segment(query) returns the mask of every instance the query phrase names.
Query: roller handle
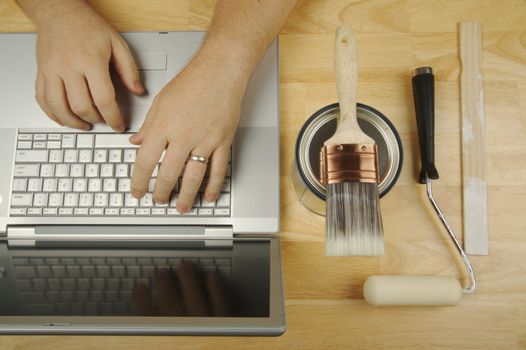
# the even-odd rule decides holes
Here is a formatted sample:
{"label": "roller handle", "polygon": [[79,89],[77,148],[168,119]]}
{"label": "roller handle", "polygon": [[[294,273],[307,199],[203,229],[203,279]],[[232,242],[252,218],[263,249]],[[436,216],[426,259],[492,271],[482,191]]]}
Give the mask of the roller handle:
{"label": "roller handle", "polygon": [[419,141],[421,164],[421,169],[419,179],[420,183],[425,184],[428,178],[435,180],[439,178],[438,172],[435,166],[434,147],[434,78],[431,67],[420,67],[415,70],[412,80],[413,93]]}

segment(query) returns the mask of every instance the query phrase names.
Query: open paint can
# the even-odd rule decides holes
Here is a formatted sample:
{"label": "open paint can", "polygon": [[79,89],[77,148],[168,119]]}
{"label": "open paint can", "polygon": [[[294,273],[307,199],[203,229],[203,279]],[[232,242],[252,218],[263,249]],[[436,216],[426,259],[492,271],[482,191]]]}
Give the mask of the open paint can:
{"label": "open paint can", "polygon": [[[339,104],[335,103],[320,109],[307,120],[300,131],[296,142],[294,168],[292,179],[293,188],[300,202],[313,212],[325,216],[325,208],[326,190],[319,180],[320,166],[320,151],[325,141],[334,134],[339,116]],[[401,140],[393,124],[380,112],[369,106],[357,103],[357,117],[359,126],[369,136],[374,139],[378,147],[378,158],[380,174],[379,193],[380,197],[386,195],[396,182],[402,169],[403,155]]]}

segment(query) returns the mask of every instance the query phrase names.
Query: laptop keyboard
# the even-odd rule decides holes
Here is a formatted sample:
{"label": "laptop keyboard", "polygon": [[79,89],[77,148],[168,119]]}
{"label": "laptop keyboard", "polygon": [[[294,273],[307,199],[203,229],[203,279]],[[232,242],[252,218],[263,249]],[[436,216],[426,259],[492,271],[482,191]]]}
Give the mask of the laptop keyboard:
{"label": "laptop keyboard", "polygon": [[34,315],[45,314],[70,315],[123,315],[132,314],[134,309],[133,290],[137,284],[141,284],[150,290],[155,299],[155,273],[160,269],[170,269],[174,273],[182,261],[190,263],[198,275],[214,270],[218,271],[225,282],[230,282],[232,278],[231,258],[227,257],[217,258],[207,258],[139,257],[123,257],[115,256],[95,257],[17,257],[12,259],[18,287],[26,312]]}
{"label": "laptop keyboard", "polygon": [[[152,197],[159,165],[154,170],[149,184],[148,191],[142,199],[138,200],[130,194],[130,186],[137,147],[128,142],[129,134],[77,133],[18,133],[10,212],[11,216],[153,216],[167,217],[182,215],[175,209],[181,178],[171,194],[170,203],[161,205],[154,202]],[[191,210],[183,216],[221,217],[230,216],[231,196],[231,163],[228,168],[219,198],[214,202],[205,201],[204,194],[205,178]]]}

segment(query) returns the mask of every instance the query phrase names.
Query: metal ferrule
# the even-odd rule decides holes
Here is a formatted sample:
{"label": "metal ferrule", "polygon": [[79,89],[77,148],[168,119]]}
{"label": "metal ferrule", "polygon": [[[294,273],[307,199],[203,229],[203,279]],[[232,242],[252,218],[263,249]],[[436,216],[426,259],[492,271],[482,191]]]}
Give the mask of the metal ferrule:
{"label": "metal ferrule", "polygon": [[324,185],[351,181],[369,183],[379,183],[378,149],[376,144],[339,144],[337,145],[325,145],[322,149],[320,157],[320,182]]}

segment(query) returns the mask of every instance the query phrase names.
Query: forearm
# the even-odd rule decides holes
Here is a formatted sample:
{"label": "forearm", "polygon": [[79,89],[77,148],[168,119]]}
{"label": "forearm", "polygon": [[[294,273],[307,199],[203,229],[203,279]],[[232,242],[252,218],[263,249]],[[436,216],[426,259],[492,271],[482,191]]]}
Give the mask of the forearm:
{"label": "forearm", "polygon": [[241,81],[247,81],[272,41],[276,37],[298,0],[218,0],[216,6],[213,18],[201,48],[196,56],[195,60],[204,62],[207,67],[217,65],[234,79]]}
{"label": "forearm", "polygon": [[69,19],[80,11],[90,11],[94,12],[86,0],[48,0],[44,1],[40,0],[15,0],[18,5],[34,24],[38,29]]}

